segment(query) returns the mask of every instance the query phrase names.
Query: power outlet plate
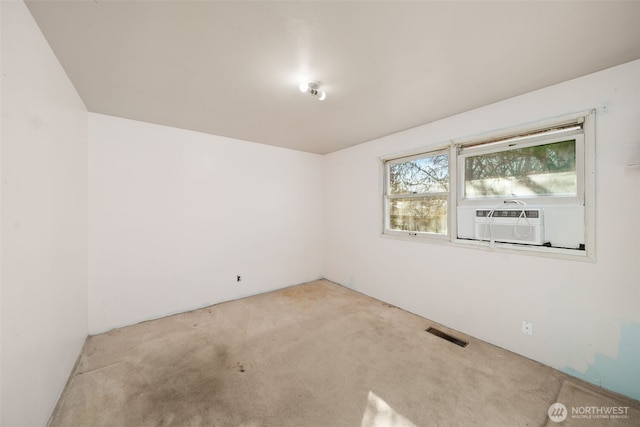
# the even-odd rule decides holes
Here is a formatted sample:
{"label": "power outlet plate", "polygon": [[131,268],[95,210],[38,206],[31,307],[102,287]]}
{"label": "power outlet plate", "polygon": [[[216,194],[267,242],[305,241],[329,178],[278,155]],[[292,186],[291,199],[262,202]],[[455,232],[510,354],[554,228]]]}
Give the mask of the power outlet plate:
{"label": "power outlet plate", "polygon": [[533,323],[529,321],[523,320],[522,323],[522,333],[529,336],[533,336]]}

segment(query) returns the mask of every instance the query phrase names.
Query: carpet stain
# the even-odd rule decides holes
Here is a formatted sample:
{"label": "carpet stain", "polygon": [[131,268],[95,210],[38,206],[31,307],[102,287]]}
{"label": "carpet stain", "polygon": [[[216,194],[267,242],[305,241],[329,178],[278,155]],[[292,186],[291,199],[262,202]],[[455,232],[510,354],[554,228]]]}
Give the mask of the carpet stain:
{"label": "carpet stain", "polygon": [[[229,414],[219,414],[220,408],[229,408],[223,402],[225,392],[235,384],[227,377],[233,367],[229,365],[229,351],[227,346],[203,343],[192,344],[176,342],[164,349],[142,359],[140,365],[134,368],[140,375],[132,375],[125,385],[126,405],[137,410],[127,412],[135,417],[124,420],[126,425],[179,425],[197,415],[206,419],[226,418]],[[142,419],[138,418],[141,414],[145,414]],[[243,370],[242,365],[238,366]],[[170,347],[170,351],[165,350]]]}
{"label": "carpet stain", "polygon": [[327,288],[321,285],[307,285],[303,286],[298,286],[286,289],[282,291],[282,295],[287,298],[291,299],[297,302],[304,302],[315,301],[326,297],[328,292]]}

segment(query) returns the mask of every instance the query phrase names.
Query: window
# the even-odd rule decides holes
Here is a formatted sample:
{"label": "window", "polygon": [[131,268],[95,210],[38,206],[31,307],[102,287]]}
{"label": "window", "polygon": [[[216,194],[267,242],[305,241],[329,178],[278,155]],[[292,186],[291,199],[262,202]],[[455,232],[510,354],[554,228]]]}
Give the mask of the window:
{"label": "window", "polygon": [[460,139],[436,150],[420,152],[416,151],[400,156],[383,158],[384,235],[431,240],[435,239],[456,244],[510,251],[527,251],[583,257],[593,260],[594,211],[593,198],[595,189],[594,166],[595,151],[594,128],[595,113],[592,111],[540,122],[479,137]]}
{"label": "window", "polygon": [[436,235],[447,235],[448,225],[449,175],[449,162],[447,150],[442,150],[414,156],[390,160],[385,163],[385,230],[412,234],[425,233]]}
{"label": "window", "polygon": [[508,138],[502,141],[494,141],[459,147],[458,154],[461,188],[460,194],[463,201],[479,200],[484,201],[508,199],[518,199],[538,202],[553,199],[555,203],[562,198],[576,202],[578,198],[582,199],[582,177],[584,153],[584,140],[581,126],[572,125],[563,128],[543,131],[525,136]]}
{"label": "window", "polygon": [[464,198],[470,198],[550,196],[577,195],[575,139],[530,147],[512,149],[477,155],[464,158]]}

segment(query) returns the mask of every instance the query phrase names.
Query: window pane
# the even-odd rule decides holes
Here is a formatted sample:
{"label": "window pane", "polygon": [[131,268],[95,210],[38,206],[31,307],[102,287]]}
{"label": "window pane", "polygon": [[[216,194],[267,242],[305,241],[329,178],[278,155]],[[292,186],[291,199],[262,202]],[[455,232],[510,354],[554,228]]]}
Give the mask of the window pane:
{"label": "window pane", "polygon": [[448,155],[442,154],[410,160],[406,162],[391,164],[389,168],[389,194],[408,194],[438,192],[448,192]]}
{"label": "window pane", "polygon": [[434,197],[414,198],[407,198],[391,199],[389,202],[390,229],[396,230],[418,232],[425,232],[441,234],[447,234],[447,196],[432,196]]}
{"label": "window pane", "polygon": [[545,196],[575,196],[577,192],[576,163],[576,140],[570,140],[562,142],[466,157],[465,162],[465,197],[470,198],[477,198],[503,196],[507,197],[540,195]]}

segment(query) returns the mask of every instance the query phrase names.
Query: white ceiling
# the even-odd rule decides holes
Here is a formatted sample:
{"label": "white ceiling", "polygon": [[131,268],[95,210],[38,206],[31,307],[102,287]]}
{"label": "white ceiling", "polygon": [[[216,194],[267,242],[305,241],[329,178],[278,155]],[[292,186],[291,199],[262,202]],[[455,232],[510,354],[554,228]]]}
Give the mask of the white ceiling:
{"label": "white ceiling", "polygon": [[[29,8],[89,111],[323,154],[640,58],[640,2],[606,1],[521,2],[453,1],[323,1],[101,1],[26,1]],[[321,102],[297,90],[302,78],[319,80],[329,96]]]}

